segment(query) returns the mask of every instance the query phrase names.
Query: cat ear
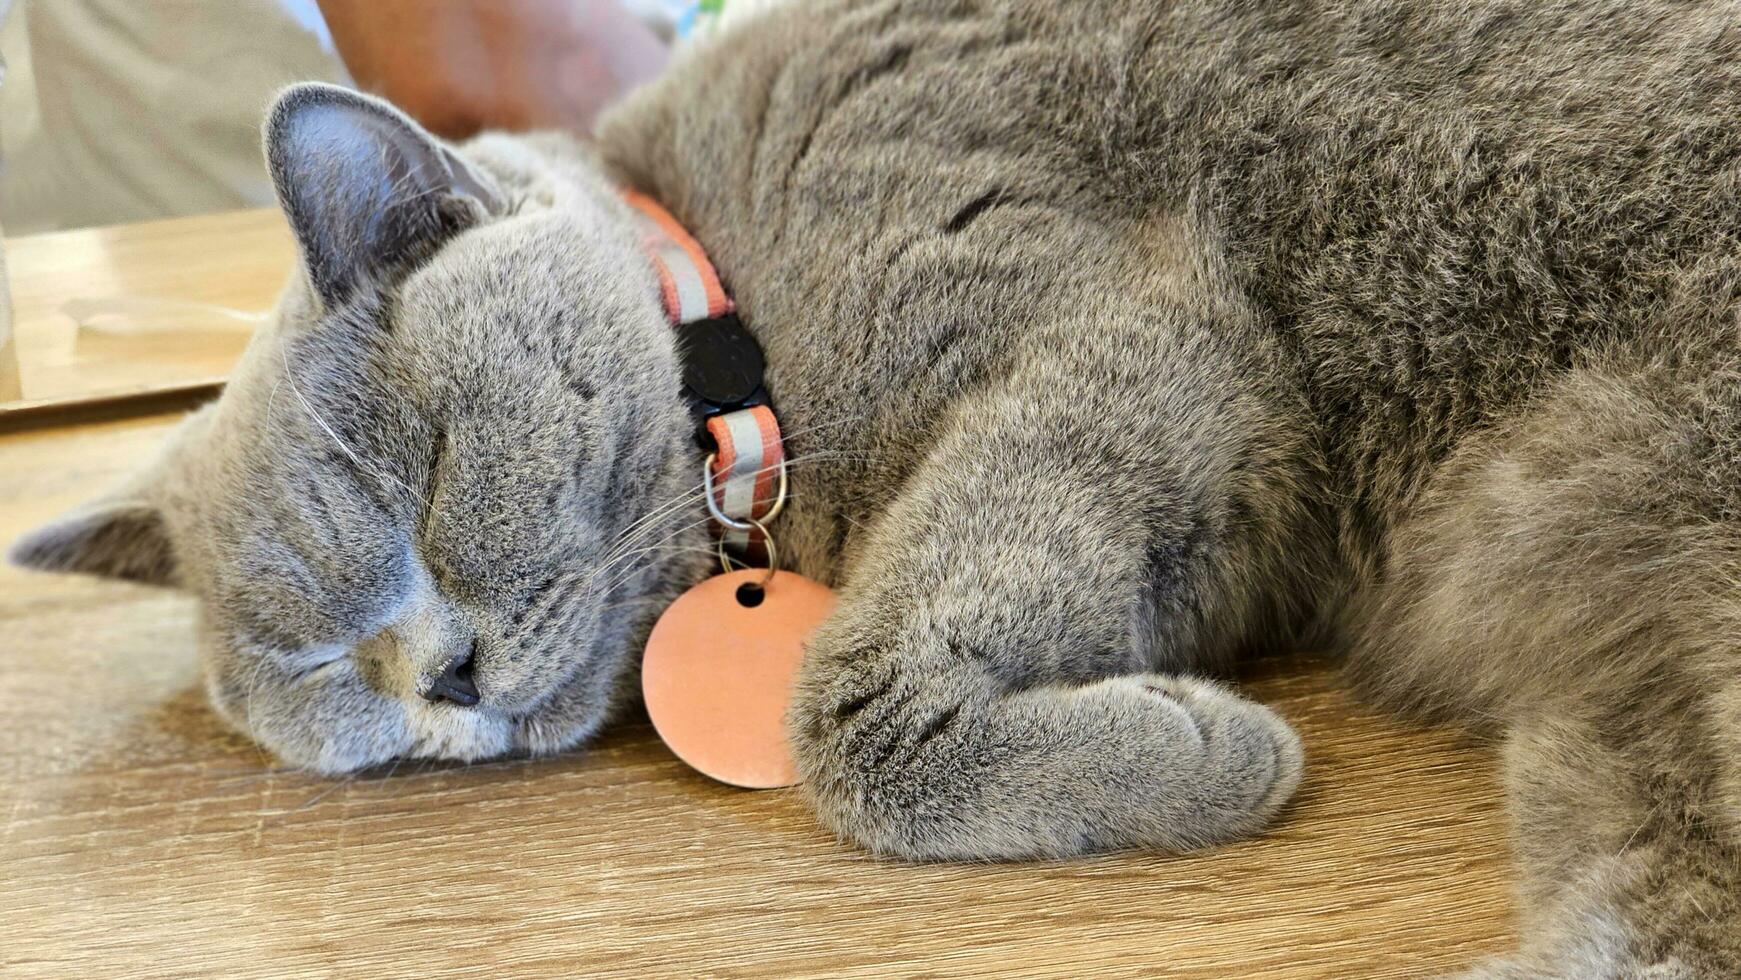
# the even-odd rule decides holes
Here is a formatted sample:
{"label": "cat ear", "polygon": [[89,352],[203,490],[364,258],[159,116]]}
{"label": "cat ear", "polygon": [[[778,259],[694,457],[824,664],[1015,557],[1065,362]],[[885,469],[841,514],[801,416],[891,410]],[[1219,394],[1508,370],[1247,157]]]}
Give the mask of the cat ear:
{"label": "cat ear", "polygon": [[117,497],[89,503],[23,536],[8,550],[7,559],[17,565],[46,571],[73,572],[166,585],[177,583],[175,555],[160,511],[149,503],[133,497]]}
{"label": "cat ear", "polygon": [[503,196],[491,180],[397,109],[380,99],[335,86],[311,83],[294,86],[282,93],[270,112],[265,129],[266,156],[279,201],[299,241],[311,283],[328,307],[345,302],[361,284],[386,282],[432,252],[450,235],[503,211]]}

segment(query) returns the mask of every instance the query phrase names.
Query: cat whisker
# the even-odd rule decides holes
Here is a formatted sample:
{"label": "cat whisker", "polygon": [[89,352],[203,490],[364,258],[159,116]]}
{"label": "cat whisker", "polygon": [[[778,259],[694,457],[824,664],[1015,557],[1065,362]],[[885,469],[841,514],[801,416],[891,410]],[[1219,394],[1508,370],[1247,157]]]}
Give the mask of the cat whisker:
{"label": "cat whisker", "polygon": [[858,420],[857,416],[847,415],[841,417],[812,424],[802,428],[781,431],[781,440],[789,445],[794,440],[822,431],[849,424]]}
{"label": "cat whisker", "polygon": [[[622,600],[606,604],[600,607],[601,612],[665,601],[665,596],[641,596],[634,598]],[[698,551],[705,549],[685,549]]]}
{"label": "cat whisker", "polygon": [[[672,539],[683,533],[711,522],[711,517],[704,517],[698,520],[690,522],[659,541],[613,558],[610,562],[615,563],[657,552],[664,548],[694,550],[693,546],[679,545],[667,545]],[[641,572],[647,570],[645,565],[615,570],[620,573],[612,578],[608,587],[602,590],[607,594]],[[608,570],[606,565],[602,564],[594,573],[593,581]],[[703,550],[710,554],[716,554],[715,548],[710,547]],[[788,494],[788,499],[797,499],[800,494]]]}
{"label": "cat whisker", "polygon": [[[613,541],[613,550],[633,543],[634,539],[644,533],[651,522],[685,506],[699,506],[704,498],[704,483],[699,483],[676,499],[668,502],[634,523]],[[823,450],[787,459],[785,465],[788,471],[807,464],[852,458],[873,459],[872,454]],[[756,475],[775,471],[780,464],[774,464],[755,471]],[[606,564],[614,560],[614,553],[603,560]]]}
{"label": "cat whisker", "polygon": [[[608,597],[614,594],[617,589],[632,581],[639,575],[651,570],[653,564],[649,563],[631,564],[617,571],[621,572],[597,590],[603,595]],[[673,543],[667,543],[646,549],[648,554],[656,553],[664,557],[686,554],[705,556],[712,559],[715,554],[714,548]],[[601,608],[609,609],[630,602],[650,600],[655,597],[640,597],[635,599],[618,600]]]}
{"label": "cat whisker", "polygon": [[627,541],[643,528],[692,501],[699,502],[701,492],[704,486],[703,482],[698,482],[681,493],[675,498],[655,507],[640,518],[626,526],[611,543],[613,548]]}
{"label": "cat whisker", "polygon": [[[243,716],[247,730],[251,733],[257,730],[254,721],[254,708],[255,698],[260,686],[261,673],[271,666],[269,658],[262,656],[257,658],[244,684],[244,693]],[[260,742],[256,740],[251,743],[263,762],[269,758]]]}
{"label": "cat whisker", "polygon": [[589,585],[595,583],[599,577],[620,562],[656,549],[687,532],[705,525],[711,521],[710,517],[704,516],[684,524],[650,544],[632,550],[620,551],[599,563],[588,581]]}
{"label": "cat whisker", "polygon": [[[625,540],[641,527],[673,507],[682,505],[691,500],[699,501],[706,481],[698,481],[674,499],[656,507],[646,515],[629,525],[618,535],[613,544]],[[825,458],[842,457],[853,455],[850,451],[838,451],[821,450],[811,453],[795,455],[784,462],[788,469],[800,463],[819,457]],[[780,464],[772,464],[756,471],[756,475],[773,470]],[[824,426],[812,426],[810,431]],[[859,454],[868,458],[870,454]]]}
{"label": "cat whisker", "polygon": [[309,809],[315,806],[339,789],[347,787],[357,780],[354,773],[348,773],[304,802],[293,810],[286,813],[298,813]]}

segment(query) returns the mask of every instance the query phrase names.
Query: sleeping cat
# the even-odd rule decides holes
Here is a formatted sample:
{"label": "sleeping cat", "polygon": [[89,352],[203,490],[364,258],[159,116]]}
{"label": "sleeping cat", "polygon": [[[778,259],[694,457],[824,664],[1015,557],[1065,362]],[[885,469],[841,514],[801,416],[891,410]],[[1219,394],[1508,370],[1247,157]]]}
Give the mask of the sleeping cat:
{"label": "sleeping cat", "polygon": [[[915,859],[1055,856],[1118,848],[1188,849],[1257,832],[1288,798],[1301,773],[1300,744],[1284,722],[1211,678],[1248,651],[1336,645],[1368,692],[1403,709],[1460,719],[1503,740],[1529,915],[1525,950],[1482,976],[1741,977],[1741,74],[1741,13],[1665,0],[1309,3],[1302,0],[813,0],[752,19],[697,49],[610,118],[595,148],[562,136],[490,136],[448,147],[377,100],[315,85],[288,91],[267,122],[267,155],[304,264],[219,402],[191,417],[154,466],[123,489],[24,539],[12,552],[24,564],[179,584],[200,597],[205,675],[216,709],[288,761],[334,774],[409,755],[468,759],[578,745],[631,701],[640,647],[660,609],[714,567],[678,353],[619,186],[659,199],[706,247],[768,357],[767,385],[787,435],[792,497],[777,530],[785,566],[839,587],[838,610],[811,640],[788,725],[807,790],[827,825],[877,851]],[[425,699],[458,676],[476,697]]]}

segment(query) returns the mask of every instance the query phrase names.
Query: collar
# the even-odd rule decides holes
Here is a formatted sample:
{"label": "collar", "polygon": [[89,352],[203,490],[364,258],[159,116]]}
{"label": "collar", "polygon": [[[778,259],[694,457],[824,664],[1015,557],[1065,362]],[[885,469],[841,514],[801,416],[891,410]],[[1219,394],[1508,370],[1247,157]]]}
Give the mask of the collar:
{"label": "collar", "polygon": [[747,529],[718,524],[715,528],[727,546],[755,563],[766,557],[763,537],[754,522],[772,518],[783,501],[784,451],[779,425],[763,385],[765,360],[760,347],[744,325],[705,251],[665,208],[644,194],[624,188],[621,195],[630,208],[647,253],[658,274],[664,310],[677,335],[685,396],[698,423],[698,440],[710,453],[707,466],[718,511]]}

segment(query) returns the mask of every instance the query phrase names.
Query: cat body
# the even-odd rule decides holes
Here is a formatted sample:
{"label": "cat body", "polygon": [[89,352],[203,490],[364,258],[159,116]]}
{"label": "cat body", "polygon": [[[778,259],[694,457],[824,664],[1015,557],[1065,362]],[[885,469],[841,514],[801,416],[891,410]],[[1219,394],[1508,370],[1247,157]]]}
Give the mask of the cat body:
{"label": "cat body", "polygon": [[[697,451],[678,388],[679,358],[614,184],[651,193],[702,241],[768,356],[766,382],[787,437],[792,497],[775,530],[786,566],[839,588],[838,611],[811,640],[789,725],[806,787],[825,823],[869,848],[909,858],[1009,858],[1204,845],[1256,832],[1293,792],[1302,753],[1286,723],[1211,679],[1246,651],[1330,643],[1376,699],[1483,728],[1504,741],[1530,917],[1526,948],[1490,976],[1735,976],[1741,969],[1741,692],[1732,644],[1741,575],[1741,349],[1736,342],[1741,14],[1682,3],[1294,3],[984,0],[822,1],[777,7],[700,46],[609,119],[595,151],[563,136],[495,137],[446,148],[383,104],[323,87],[292,90],[268,122],[268,154],[305,266],[220,404],[193,418],[159,463],[128,488],[24,540],[14,554],[29,564],[181,582],[204,599],[207,677],[218,709],[289,760],[337,772],[408,754],[468,758],[577,744],[631,699],[638,649],[660,608],[710,569]],[[461,659],[482,700],[473,707],[424,698]]]}

